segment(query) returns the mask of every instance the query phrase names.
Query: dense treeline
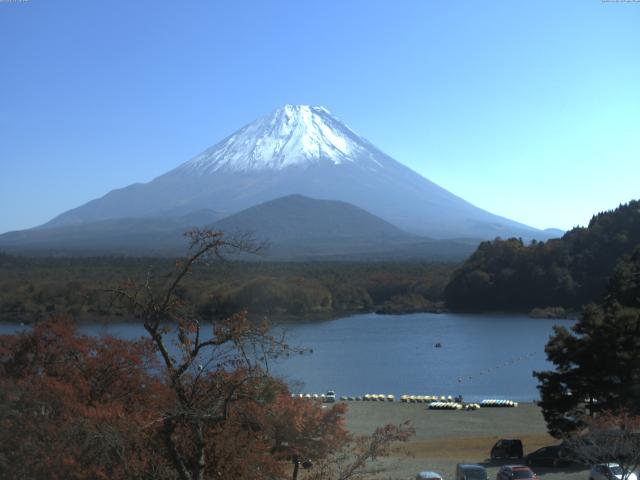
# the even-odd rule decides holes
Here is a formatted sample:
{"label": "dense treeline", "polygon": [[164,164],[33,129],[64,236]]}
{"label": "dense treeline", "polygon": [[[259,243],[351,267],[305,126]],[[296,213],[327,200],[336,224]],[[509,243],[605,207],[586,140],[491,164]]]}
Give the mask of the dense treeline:
{"label": "dense treeline", "polygon": [[604,299],[601,304],[590,304],[584,308],[580,320],[569,329],[564,326],[557,326],[545,349],[549,361],[555,365],[555,370],[534,373],[540,383],[541,405],[550,433],[558,438],[577,431],[582,431],[589,426],[592,419],[610,413],[623,419],[632,414],[636,430],[640,422],[640,338],[640,246],[630,255],[626,255],[619,261],[610,278]]}
{"label": "dense treeline", "polygon": [[615,267],[624,270],[624,264],[631,261],[630,255],[640,243],[640,201],[633,201],[614,210],[594,215],[587,228],[575,228],[559,239],[525,245],[521,239],[496,240],[482,243],[475,252],[453,276],[445,291],[447,307],[459,310],[528,310],[535,307],[560,306],[574,310],[589,302],[602,300],[605,289]]}
{"label": "dense treeline", "polygon": [[[307,318],[324,318],[356,312],[407,312],[439,309],[446,283],[457,264],[403,263],[270,263],[229,261],[221,264],[195,267],[179,293],[203,316],[222,316],[246,308],[251,316],[268,317],[275,320]],[[107,290],[124,278],[139,279],[148,271],[150,283],[160,283],[175,266],[175,260],[134,258],[34,258],[0,255],[0,320],[30,322],[45,318],[52,314],[68,314],[85,321],[104,321],[123,320],[117,309],[113,308],[111,296]]]}

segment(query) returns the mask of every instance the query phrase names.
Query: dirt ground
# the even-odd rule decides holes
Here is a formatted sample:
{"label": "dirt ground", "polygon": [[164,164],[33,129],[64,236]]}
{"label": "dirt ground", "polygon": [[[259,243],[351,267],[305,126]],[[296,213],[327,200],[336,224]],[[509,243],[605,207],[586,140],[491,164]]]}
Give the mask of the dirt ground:
{"label": "dirt ground", "polygon": [[[395,447],[392,456],[383,462],[387,470],[377,478],[414,479],[417,472],[425,470],[433,470],[442,474],[445,480],[454,479],[456,463],[478,463],[487,467],[489,479],[494,479],[501,463],[489,461],[489,453],[493,444],[500,438],[520,438],[523,442],[525,455],[541,447],[558,443],[546,433],[546,426],[539,408],[532,404],[521,404],[515,408],[486,408],[475,411],[454,411],[428,410],[426,404],[415,404],[371,402],[348,402],[347,426],[353,434],[370,433],[378,426],[390,423],[398,424],[410,419],[416,430],[416,435],[408,442]],[[588,480],[588,471],[583,468],[555,469],[533,468],[539,477],[545,480]],[[503,463],[519,463],[516,459]]]}

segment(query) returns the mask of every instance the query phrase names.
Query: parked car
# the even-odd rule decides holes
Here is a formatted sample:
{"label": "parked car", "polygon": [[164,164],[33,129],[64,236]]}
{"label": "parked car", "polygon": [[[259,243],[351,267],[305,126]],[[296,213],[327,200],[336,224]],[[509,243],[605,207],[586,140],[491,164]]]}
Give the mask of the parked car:
{"label": "parked car", "polygon": [[419,472],[416,476],[416,480],[443,480],[443,478],[439,473],[431,471],[421,471],[423,472]]}
{"label": "parked car", "polygon": [[541,466],[558,467],[570,465],[572,462],[567,458],[568,454],[566,449],[559,445],[557,446],[550,446],[541,448],[531,453],[527,454],[524,458],[524,463],[529,466]]}
{"label": "parked car", "polygon": [[329,390],[325,395],[325,399],[324,401],[328,403],[331,403],[335,402],[336,398],[336,396],[335,391],[331,390]]}
{"label": "parked car", "polygon": [[490,454],[491,459],[504,458],[523,458],[523,448],[521,440],[517,439],[502,439],[497,441],[495,445],[492,448]]}
{"label": "parked car", "polygon": [[496,476],[496,480],[504,480],[527,479],[536,479],[538,478],[534,472],[528,467],[523,465],[506,465],[501,467]]}
{"label": "parked car", "polygon": [[591,469],[589,477],[590,480],[612,480],[616,479],[623,480],[637,480],[637,477],[635,473],[629,473],[624,479],[623,476],[624,471],[620,465],[616,463],[609,463],[603,464],[594,465]]}
{"label": "parked car", "polygon": [[483,466],[475,464],[457,464],[456,469],[455,480],[487,480],[487,471]]}

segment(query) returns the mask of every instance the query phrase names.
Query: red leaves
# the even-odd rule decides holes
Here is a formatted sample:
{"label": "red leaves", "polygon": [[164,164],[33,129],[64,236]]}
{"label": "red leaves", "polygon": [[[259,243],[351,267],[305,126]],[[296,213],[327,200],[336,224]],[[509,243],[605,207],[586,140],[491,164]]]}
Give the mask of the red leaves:
{"label": "red leaves", "polygon": [[[54,318],[18,335],[0,337],[0,407],[2,414],[2,432],[12,432],[3,439],[0,451],[8,460],[0,474],[4,478],[32,478],[39,477],[72,479],[107,478],[125,478],[134,473],[129,458],[144,456],[147,433],[142,430],[155,419],[158,411],[166,402],[167,390],[158,379],[149,374],[147,367],[156,360],[148,342],[129,342],[108,337],[96,338],[77,335],[72,322],[64,318]],[[154,456],[147,450],[147,463]],[[142,451],[132,448],[138,444]]]}
{"label": "red leaves", "polygon": [[[94,479],[99,478],[124,479],[143,477],[174,478],[175,470],[163,436],[167,417],[171,419],[171,441],[189,463],[198,441],[193,426],[201,425],[205,441],[205,470],[218,473],[217,478],[260,478],[282,475],[294,454],[318,460],[348,441],[343,419],[346,407],[339,404],[327,409],[317,403],[291,398],[285,386],[256,367],[239,362],[182,377],[187,403],[178,398],[167,376],[159,375],[156,353],[149,341],[130,342],[110,337],[97,338],[78,335],[72,322],[64,318],[55,318],[17,335],[0,337],[0,430],[9,433],[0,445],[0,456],[8,460],[0,466],[0,478]],[[240,345],[263,338],[265,327],[250,324],[242,312],[216,328],[216,338]],[[185,332],[194,333],[189,323],[181,325]]]}
{"label": "red leaves", "polygon": [[323,407],[320,403],[298,398],[293,398],[288,395],[280,395],[267,411],[267,423],[270,430],[270,435],[274,440],[274,451],[278,453],[279,458],[288,458],[294,456],[314,459],[323,458],[330,452],[343,446],[348,440],[348,435],[344,425],[344,416],[347,407],[343,404],[336,404],[330,408]]}

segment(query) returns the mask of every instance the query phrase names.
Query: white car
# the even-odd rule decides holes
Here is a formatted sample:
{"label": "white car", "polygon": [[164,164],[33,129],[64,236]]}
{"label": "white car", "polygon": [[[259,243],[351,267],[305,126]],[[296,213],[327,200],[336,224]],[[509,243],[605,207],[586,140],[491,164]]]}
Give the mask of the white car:
{"label": "white car", "polygon": [[335,391],[331,390],[329,390],[325,395],[324,401],[328,403],[332,403],[335,402],[336,398],[336,396]]}
{"label": "white car", "polygon": [[590,473],[589,480],[611,480],[615,479],[624,480],[637,480],[637,477],[635,473],[629,473],[623,478],[624,471],[620,465],[616,463],[609,463],[605,464],[599,464],[592,467]]}
{"label": "white car", "polygon": [[419,472],[416,476],[416,480],[443,480],[443,478],[439,473],[431,471],[421,471],[423,472]]}

